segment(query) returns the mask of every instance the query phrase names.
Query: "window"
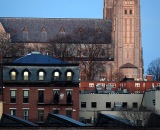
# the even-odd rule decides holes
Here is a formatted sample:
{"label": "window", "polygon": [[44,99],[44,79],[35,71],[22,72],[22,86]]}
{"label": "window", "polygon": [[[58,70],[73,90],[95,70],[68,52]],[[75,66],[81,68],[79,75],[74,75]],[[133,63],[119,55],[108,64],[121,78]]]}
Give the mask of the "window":
{"label": "window", "polygon": [[138,103],[137,102],[133,102],[132,106],[133,104],[133,108],[138,108]]}
{"label": "window", "polygon": [[124,14],[127,14],[127,9],[125,9]]}
{"label": "window", "polygon": [[29,103],[29,90],[23,90],[23,103]]}
{"label": "window", "polygon": [[38,93],[38,103],[44,103],[44,90],[39,90]]}
{"label": "window", "polygon": [[86,102],[81,102],[81,108],[86,108]]}
{"label": "window", "polygon": [[39,73],[39,80],[44,80],[44,73],[45,72],[41,71]]}
{"label": "window", "polygon": [[130,14],[132,14],[132,10],[130,10]]}
{"label": "window", "polygon": [[135,83],[135,87],[140,87],[140,83]]}
{"label": "window", "polygon": [[23,79],[26,81],[29,80],[29,72],[28,71],[24,71],[23,75]]}
{"label": "window", "polygon": [[29,110],[27,109],[23,109],[23,119],[25,120],[29,120]]}
{"label": "window", "polygon": [[16,108],[11,108],[10,111],[10,115],[16,116]]}
{"label": "window", "polygon": [[91,108],[96,108],[97,107],[97,103],[95,102],[91,102]]}
{"label": "window", "polygon": [[122,108],[127,108],[127,102],[123,102],[122,104]]}
{"label": "window", "polygon": [[106,108],[111,108],[111,102],[106,102]]}
{"label": "window", "polygon": [[54,90],[53,95],[54,93],[53,98],[53,102],[54,104],[58,104],[59,102],[59,90]]}
{"label": "window", "polygon": [[16,103],[16,90],[11,90],[10,93],[10,103]]}
{"label": "window", "polygon": [[57,80],[55,81],[59,80],[60,76],[60,74],[57,70],[55,73],[54,71],[54,80]]}
{"label": "window", "polygon": [[16,71],[12,71],[10,77],[11,75],[11,80],[16,80],[17,75]]}
{"label": "window", "polygon": [[160,87],[160,83],[157,83],[157,87]]}
{"label": "window", "polygon": [[41,122],[39,123],[44,122],[44,110],[40,109],[38,111],[38,122]]}
{"label": "window", "polygon": [[70,72],[67,72],[67,81],[73,80],[72,79],[72,72],[68,71]]}
{"label": "window", "polygon": [[67,103],[71,104],[72,102],[72,91],[68,90],[70,91],[67,91],[66,97],[67,95],[66,99]]}
{"label": "window", "polygon": [[89,83],[89,87],[94,87],[94,83]]}
{"label": "window", "polygon": [[59,110],[58,109],[54,109],[53,112],[53,114],[59,114]]}
{"label": "window", "polygon": [[66,110],[66,116],[72,118],[72,110]]}

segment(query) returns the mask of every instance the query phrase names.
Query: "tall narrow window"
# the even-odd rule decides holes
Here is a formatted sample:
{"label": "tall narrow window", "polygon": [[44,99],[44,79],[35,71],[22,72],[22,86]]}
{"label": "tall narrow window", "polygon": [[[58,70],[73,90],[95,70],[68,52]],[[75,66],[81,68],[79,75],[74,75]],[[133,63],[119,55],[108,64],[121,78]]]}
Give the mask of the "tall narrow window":
{"label": "tall narrow window", "polygon": [[41,71],[39,73],[39,80],[44,80],[44,73],[45,72]]}
{"label": "tall narrow window", "polygon": [[10,77],[11,75],[11,80],[16,80],[17,73],[15,72],[17,71],[12,71]]}
{"label": "tall narrow window", "polygon": [[72,91],[67,91],[67,95],[66,93],[67,97],[66,96],[67,103],[71,104],[72,102]]}
{"label": "tall narrow window", "polygon": [[67,81],[71,81],[72,79],[72,72],[67,72]]}
{"label": "tall narrow window", "polygon": [[54,71],[54,80],[57,80],[55,81],[59,80],[60,76],[60,74],[57,70],[55,73]]}
{"label": "tall narrow window", "polygon": [[124,12],[124,14],[127,14],[127,9],[125,9]]}
{"label": "tall narrow window", "polygon": [[16,108],[12,108],[11,110],[10,108],[10,115],[16,116]]}
{"label": "tall narrow window", "polygon": [[132,14],[132,10],[130,10],[130,14]]}
{"label": "tall narrow window", "polygon": [[23,76],[23,77],[25,81],[29,80],[29,72],[28,71],[24,71]]}
{"label": "tall narrow window", "polygon": [[29,90],[23,90],[23,103],[29,103]]}
{"label": "tall narrow window", "polygon": [[72,118],[72,110],[66,110],[66,116]]}
{"label": "tall narrow window", "polygon": [[59,102],[59,90],[54,90],[53,101],[54,104],[58,104]]}
{"label": "tall narrow window", "polygon": [[39,109],[38,112],[38,122],[40,123],[44,122],[44,110]]}
{"label": "tall narrow window", "polygon": [[44,90],[39,90],[38,93],[38,103],[44,103]]}
{"label": "tall narrow window", "polygon": [[29,120],[29,110],[27,109],[23,109],[23,119],[25,120]]}
{"label": "tall narrow window", "polygon": [[16,90],[11,90],[10,93],[10,103],[16,103]]}

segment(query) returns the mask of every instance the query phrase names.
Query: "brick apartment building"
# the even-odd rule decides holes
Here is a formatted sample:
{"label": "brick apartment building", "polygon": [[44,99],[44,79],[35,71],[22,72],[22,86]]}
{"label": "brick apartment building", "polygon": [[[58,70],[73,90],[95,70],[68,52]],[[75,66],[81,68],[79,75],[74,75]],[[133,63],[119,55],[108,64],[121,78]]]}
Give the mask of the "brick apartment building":
{"label": "brick apartment building", "polygon": [[121,81],[81,81],[80,84],[80,90],[95,90],[97,89],[102,90],[106,90],[107,88],[107,87],[116,92],[117,91],[125,90],[126,92],[133,93],[144,93],[144,91],[146,91],[150,89],[153,89],[155,87],[159,87],[160,85],[160,81],[153,81],[152,79],[152,75],[147,75],[145,80],[141,81],[137,81],[131,78],[127,78]]}
{"label": "brick apartment building", "polygon": [[12,63],[8,63],[3,65],[3,82],[4,80],[3,87],[3,98],[4,106],[3,113],[8,114],[14,115],[23,119],[36,123],[43,124],[45,121],[49,113],[58,113],[72,118],[78,120],[79,118],[79,111],[75,111],[79,109],[79,64],[71,64],[67,63],[55,58],[52,58],[46,55],[43,55],[37,52],[29,53],[28,55],[16,60]]}

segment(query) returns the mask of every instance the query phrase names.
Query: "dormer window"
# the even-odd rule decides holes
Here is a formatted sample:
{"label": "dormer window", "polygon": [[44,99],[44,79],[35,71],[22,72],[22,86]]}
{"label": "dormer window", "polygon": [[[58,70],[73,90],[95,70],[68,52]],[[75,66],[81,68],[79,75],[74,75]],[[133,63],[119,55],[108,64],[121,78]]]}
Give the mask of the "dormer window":
{"label": "dormer window", "polygon": [[73,77],[73,72],[72,71],[68,71],[66,75],[67,77],[66,76],[67,81],[71,81]]}
{"label": "dormer window", "polygon": [[54,80],[59,80],[60,76],[60,74],[57,70],[55,73],[54,71]]}
{"label": "dormer window", "polygon": [[26,81],[29,80],[29,72],[28,71],[24,71],[23,75],[23,79]]}
{"label": "dormer window", "polygon": [[39,71],[38,75],[39,77],[38,76],[39,80],[44,80],[45,73],[43,71]]}
{"label": "dormer window", "polygon": [[15,71],[11,71],[10,76],[11,76],[11,80],[16,80],[17,74],[17,72]]}

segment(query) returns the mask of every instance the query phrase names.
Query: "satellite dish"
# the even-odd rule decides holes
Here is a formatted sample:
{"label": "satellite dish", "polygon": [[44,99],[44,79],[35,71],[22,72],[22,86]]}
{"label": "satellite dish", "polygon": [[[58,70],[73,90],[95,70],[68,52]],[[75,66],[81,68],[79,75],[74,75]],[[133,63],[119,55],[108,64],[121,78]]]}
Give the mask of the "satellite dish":
{"label": "satellite dish", "polygon": [[60,93],[60,99],[63,99],[64,98],[64,94],[62,93]]}

